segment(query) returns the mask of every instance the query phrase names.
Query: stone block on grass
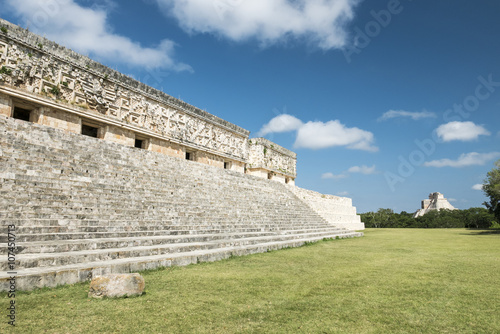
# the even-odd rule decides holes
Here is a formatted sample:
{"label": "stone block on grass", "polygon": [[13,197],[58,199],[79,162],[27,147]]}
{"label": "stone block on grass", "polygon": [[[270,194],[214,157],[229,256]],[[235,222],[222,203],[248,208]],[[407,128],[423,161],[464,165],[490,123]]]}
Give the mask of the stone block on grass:
{"label": "stone block on grass", "polygon": [[139,296],[143,294],[145,286],[145,280],[140,274],[136,273],[130,274],[108,274],[94,277],[91,282],[88,295],[89,297],[98,298],[106,297],[111,298],[128,297]]}

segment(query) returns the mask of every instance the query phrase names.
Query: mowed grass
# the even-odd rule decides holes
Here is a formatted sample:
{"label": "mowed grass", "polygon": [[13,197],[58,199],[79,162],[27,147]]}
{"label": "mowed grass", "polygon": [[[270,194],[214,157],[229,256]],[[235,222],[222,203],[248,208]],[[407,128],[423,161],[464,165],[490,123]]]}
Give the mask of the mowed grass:
{"label": "mowed grass", "polygon": [[[459,229],[439,230],[397,229],[368,229],[363,238],[320,242],[309,246],[231,259],[219,262],[172,268],[142,273],[146,281],[146,294],[136,298],[94,300],[87,297],[89,283],[17,294],[17,315],[15,332],[38,333],[500,333],[500,234]],[[1,308],[5,314],[8,300],[5,293],[0,295]],[[2,315],[1,332],[12,331],[6,323],[6,317]]]}

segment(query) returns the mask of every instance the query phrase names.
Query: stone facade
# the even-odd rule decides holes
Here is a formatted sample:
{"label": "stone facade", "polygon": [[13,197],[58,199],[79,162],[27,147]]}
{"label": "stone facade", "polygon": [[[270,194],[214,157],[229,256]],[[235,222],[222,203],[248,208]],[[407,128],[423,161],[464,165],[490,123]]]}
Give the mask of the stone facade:
{"label": "stone facade", "polygon": [[136,139],[154,142],[146,148],[177,156],[185,156],[186,152],[197,153],[192,156],[200,156],[200,162],[221,167],[226,162],[242,172],[248,159],[248,131],[137,81],[21,28],[0,19],[0,25],[7,28],[7,33],[0,32],[0,114],[12,117],[15,108],[29,110],[32,114],[29,119],[36,123],[48,125],[79,134],[83,123],[99,128],[99,138],[134,147]]}
{"label": "stone facade", "polygon": [[96,137],[129,146],[133,146],[210,165],[233,170],[294,185],[296,176],[296,154],[263,138],[249,139],[249,131],[235,125],[143,84],[74,52],[1,19],[0,25],[7,28],[7,32],[0,32],[0,115],[17,118],[16,112],[27,113],[26,120],[75,133],[84,133],[83,127],[95,128]]}
{"label": "stone facade", "polygon": [[264,138],[255,138],[250,140],[249,141],[249,162],[247,168],[249,174],[278,181],[284,183],[291,184],[295,184],[296,172],[296,161],[297,157],[295,153],[288,150]]}
{"label": "stone facade", "polygon": [[16,113],[27,113],[26,120],[75,133],[84,133],[84,127],[95,128],[95,137],[129,146],[133,146],[210,165],[233,170],[294,185],[296,176],[296,154],[263,138],[249,139],[249,131],[228,122],[115,71],[8,22],[0,19],[0,25],[7,28],[7,32],[0,32],[0,115],[17,118]]}
{"label": "stone facade", "polygon": [[414,218],[422,216],[431,211],[438,211],[442,209],[456,210],[448,201],[444,196],[444,195],[438,192],[429,194],[429,199],[423,200],[421,204],[421,208],[414,214]]}

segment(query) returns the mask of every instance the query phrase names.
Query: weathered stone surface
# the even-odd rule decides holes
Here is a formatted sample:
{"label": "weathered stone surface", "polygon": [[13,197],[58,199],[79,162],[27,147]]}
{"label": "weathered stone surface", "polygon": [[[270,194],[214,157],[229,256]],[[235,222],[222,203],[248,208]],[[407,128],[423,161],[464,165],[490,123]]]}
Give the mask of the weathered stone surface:
{"label": "weathered stone surface", "polygon": [[99,129],[99,138],[129,146],[139,145],[136,140],[143,141],[141,148],[181,157],[191,154],[195,161],[244,173],[246,169],[249,174],[293,185],[296,177],[296,154],[264,138],[248,139],[248,131],[159,91],[147,86],[33,33],[0,19],[0,24],[8,30],[0,32],[0,67],[2,71],[0,78],[0,114],[10,117],[14,108],[22,108],[32,112],[32,122],[62,129],[69,132],[80,133],[82,125],[91,126]]}
{"label": "weathered stone surface", "polygon": [[[84,56],[77,54],[46,39],[14,25],[7,21],[0,19],[0,25],[8,28],[8,33],[0,32],[0,67],[4,72],[0,77],[0,85],[19,92],[27,93],[26,97],[34,96],[54,101],[67,107],[73,108],[83,115],[87,115],[92,118],[100,118],[139,131],[144,130],[171,141],[238,160],[246,160],[248,156],[248,140],[249,131],[137,81],[100,64]],[[2,107],[8,103],[0,97],[0,113],[8,116],[8,108]],[[124,138],[114,138],[120,141]]]}
{"label": "weathered stone surface", "polygon": [[297,157],[295,153],[284,148],[264,138],[254,138],[249,141],[249,150],[248,167],[247,169],[249,174],[260,177],[272,179],[284,183],[294,184],[296,176],[296,163]]}
{"label": "weathered stone surface", "polygon": [[91,282],[88,295],[89,297],[98,298],[107,297],[111,298],[126,297],[139,296],[143,294],[145,287],[145,280],[140,274],[136,273],[130,274],[110,274],[94,277]]}
{"label": "weathered stone surface", "polygon": [[350,198],[340,197],[332,195],[327,195],[294,186],[287,187],[301,200],[309,206],[313,210],[324,219],[333,225],[339,227],[354,230],[364,230],[365,228],[364,223],[361,223],[360,216],[356,214],[356,208],[352,206],[352,201]]}

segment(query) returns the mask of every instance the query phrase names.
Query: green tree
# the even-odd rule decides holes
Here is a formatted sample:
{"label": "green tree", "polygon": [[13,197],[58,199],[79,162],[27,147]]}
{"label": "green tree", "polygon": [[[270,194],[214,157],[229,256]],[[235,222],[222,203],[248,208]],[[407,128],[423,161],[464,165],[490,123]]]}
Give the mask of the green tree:
{"label": "green tree", "polygon": [[385,209],[381,208],[376,212],[370,212],[361,214],[361,218],[367,228],[383,228],[394,227],[395,217],[398,215],[394,213],[392,209]]}
{"label": "green tree", "polygon": [[462,218],[465,223],[465,228],[489,228],[494,220],[494,216],[485,208],[471,208],[466,210],[462,210]]}
{"label": "green tree", "polygon": [[500,222],[500,160],[494,163],[496,167],[491,170],[487,175],[487,179],[484,182],[483,186],[483,190],[486,195],[491,200],[488,202],[484,202],[484,204],[488,209],[492,213],[493,213],[497,221]]}
{"label": "green tree", "polygon": [[394,211],[391,209],[386,209],[380,208],[377,212],[375,216],[379,224],[379,227],[384,228],[393,227],[390,225],[393,225]]}

